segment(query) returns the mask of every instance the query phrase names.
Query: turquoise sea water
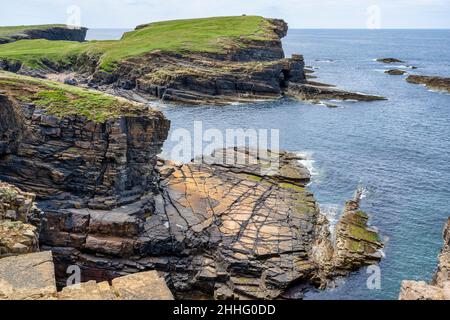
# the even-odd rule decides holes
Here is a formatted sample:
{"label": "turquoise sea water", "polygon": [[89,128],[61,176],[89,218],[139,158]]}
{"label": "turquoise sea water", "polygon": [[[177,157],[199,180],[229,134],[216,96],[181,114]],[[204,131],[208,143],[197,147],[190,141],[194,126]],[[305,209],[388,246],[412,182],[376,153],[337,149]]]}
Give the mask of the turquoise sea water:
{"label": "turquoise sea water", "polygon": [[[370,213],[370,223],[379,228],[386,241],[385,257],[381,263],[381,290],[368,290],[366,286],[367,275],[365,268],[341,281],[336,289],[319,292],[312,291],[306,294],[306,299],[397,299],[401,280],[430,280],[437,264],[437,256],[442,244],[442,228],[450,212],[450,94],[431,92],[423,87],[407,83],[402,76],[389,76],[382,71],[390,67],[372,60],[381,57],[399,58],[419,68],[408,72],[418,74],[450,76],[450,30],[291,30],[284,41],[286,54],[300,53],[305,55],[306,64],[316,68],[317,81],[332,83],[346,89],[385,96],[390,100],[369,103],[347,102],[341,108],[333,109],[289,100],[222,107],[204,106],[160,106],[172,123],[172,129],[183,128],[193,131],[193,121],[203,121],[204,128],[276,128],[280,130],[280,144],[283,149],[307,153],[315,175],[310,186],[325,213],[337,219],[344,202],[352,196],[357,186],[362,185],[367,190],[362,209]],[[176,142],[165,142],[164,151],[167,155]],[[90,36],[95,38],[95,29]]]}

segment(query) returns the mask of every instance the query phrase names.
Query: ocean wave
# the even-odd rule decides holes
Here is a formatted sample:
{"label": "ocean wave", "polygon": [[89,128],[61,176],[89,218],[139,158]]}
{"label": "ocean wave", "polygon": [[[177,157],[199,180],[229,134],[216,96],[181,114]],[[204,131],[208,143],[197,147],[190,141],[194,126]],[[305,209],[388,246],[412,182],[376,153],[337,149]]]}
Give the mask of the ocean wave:
{"label": "ocean wave", "polygon": [[334,230],[340,216],[343,211],[343,207],[341,205],[335,204],[319,204],[320,212],[326,217],[329,222],[329,230],[332,236],[334,236]]}

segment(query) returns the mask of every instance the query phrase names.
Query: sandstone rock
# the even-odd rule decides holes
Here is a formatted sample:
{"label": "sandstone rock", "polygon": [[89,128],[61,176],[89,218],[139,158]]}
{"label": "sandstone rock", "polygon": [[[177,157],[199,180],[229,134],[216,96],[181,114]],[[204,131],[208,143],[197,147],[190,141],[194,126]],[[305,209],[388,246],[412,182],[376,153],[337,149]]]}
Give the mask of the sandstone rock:
{"label": "sandstone rock", "polygon": [[440,255],[438,267],[431,285],[423,281],[402,281],[401,290],[399,298],[401,300],[450,300],[450,280],[449,276],[450,268],[450,217],[445,227],[443,235],[444,239],[444,245]]}
{"label": "sandstone rock", "polygon": [[[0,258],[5,256],[22,254],[34,252],[39,250],[39,236],[40,220],[42,213],[36,206],[34,201],[36,197],[32,194],[23,192],[19,189],[6,183],[0,182]],[[28,224],[33,222],[35,225]]]}
{"label": "sandstone rock", "polygon": [[28,253],[35,252],[39,251],[39,244],[38,233],[35,227],[31,225],[23,223],[19,221],[11,221],[7,220],[5,221],[0,221],[0,258],[5,256],[23,254]]}
{"label": "sandstone rock", "polygon": [[40,252],[17,256],[4,258],[0,259],[0,300],[24,300],[53,299],[56,295],[56,285],[51,252]]}
{"label": "sandstone rock", "polygon": [[95,281],[91,281],[63,288],[63,290],[56,295],[59,300],[173,300],[173,295],[162,278],[158,276],[157,271],[150,271],[130,275],[114,279],[111,286],[106,282],[96,283]]}
{"label": "sandstone rock", "polygon": [[20,221],[24,223],[33,222],[39,221],[41,213],[39,209],[36,207],[35,198],[34,194],[21,191],[20,189],[4,182],[0,182],[0,220]]}
{"label": "sandstone rock", "polygon": [[442,91],[450,92],[450,78],[431,76],[410,75],[405,79],[410,83],[417,84],[421,84],[431,89]]}

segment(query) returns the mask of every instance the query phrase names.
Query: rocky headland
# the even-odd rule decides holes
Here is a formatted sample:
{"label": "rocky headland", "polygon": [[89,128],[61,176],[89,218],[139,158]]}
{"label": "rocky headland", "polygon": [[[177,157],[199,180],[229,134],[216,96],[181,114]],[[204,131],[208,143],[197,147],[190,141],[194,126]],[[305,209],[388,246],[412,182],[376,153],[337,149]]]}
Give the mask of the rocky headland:
{"label": "rocky headland", "polygon": [[444,245],[439,258],[439,263],[432,282],[428,284],[424,281],[402,281],[401,290],[399,300],[450,300],[450,280],[449,276],[450,270],[450,217],[443,231]]}
{"label": "rocky headland", "polygon": [[19,49],[16,43],[0,46],[0,69],[37,77],[53,79],[75,85],[93,88],[129,98],[148,99],[154,98],[172,102],[187,104],[215,104],[219,105],[260,100],[275,99],[285,96],[291,96],[308,101],[326,99],[373,101],[383,99],[377,96],[352,93],[308,83],[303,56],[294,54],[290,59],[285,57],[281,40],[287,34],[288,26],[283,20],[265,18],[253,16],[242,16],[158,22],[139,26],[134,31],[126,33],[119,41],[97,41],[80,44],[35,40],[28,41],[27,49],[31,49],[28,54],[16,54],[23,49],[24,42]]}
{"label": "rocky headland", "polygon": [[88,29],[81,27],[74,27],[63,25],[37,25],[35,26],[28,26],[6,27],[0,27],[0,45],[21,40],[44,39],[55,41],[57,40],[74,41],[82,42],[85,41],[86,34]]}
{"label": "rocky headland", "polygon": [[[325,288],[332,279],[381,260],[380,249],[382,245],[375,230],[367,225],[368,216],[359,210],[359,196],[348,203],[336,230],[332,235],[327,219],[320,211],[314,196],[308,189],[311,174],[298,162],[302,157],[286,152],[269,152],[264,156],[251,149],[224,149],[187,164],[179,164],[157,158],[171,124],[161,113],[143,105],[97,92],[3,72],[0,77],[1,92],[0,99],[0,180],[18,187],[9,186],[2,215],[8,221],[19,220],[25,211],[30,218],[23,221],[36,229],[24,231],[31,240],[17,239],[8,232],[3,238],[14,239],[2,246],[6,255],[38,251],[34,236],[39,235],[39,249],[52,252],[57,286],[62,289],[66,284],[68,265],[80,266],[82,281],[111,281],[110,285],[92,283],[81,286],[89,292],[116,292],[114,279],[155,270],[162,274],[175,297],[230,299],[249,298],[272,299],[290,296],[286,293],[294,287],[301,291],[311,287]],[[78,293],[70,288],[62,291],[76,297]],[[35,207],[29,191],[36,194]],[[13,241],[20,244],[21,252],[14,246]],[[234,159],[245,159],[242,164]],[[272,168],[273,159],[278,165]]]}
{"label": "rocky headland", "polygon": [[450,93],[450,78],[449,78],[434,76],[409,75],[406,79],[409,83],[425,85],[429,89],[441,91],[448,92]]}

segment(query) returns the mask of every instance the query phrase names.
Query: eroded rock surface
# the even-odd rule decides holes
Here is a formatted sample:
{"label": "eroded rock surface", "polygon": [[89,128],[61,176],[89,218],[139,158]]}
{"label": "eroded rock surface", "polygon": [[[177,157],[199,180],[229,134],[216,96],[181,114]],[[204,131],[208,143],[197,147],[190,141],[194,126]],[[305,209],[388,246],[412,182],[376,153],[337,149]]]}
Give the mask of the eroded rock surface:
{"label": "eroded rock surface", "polygon": [[450,300],[450,280],[449,276],[450,270],[450,219],[449,219],[444,229],[443,237],[444,239],[444,245],[439,258],[438,268],[437,269],[433,281],[429,284],[423,281],[402,281],[401,290],[399,298],[401,300]]}

